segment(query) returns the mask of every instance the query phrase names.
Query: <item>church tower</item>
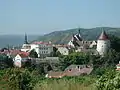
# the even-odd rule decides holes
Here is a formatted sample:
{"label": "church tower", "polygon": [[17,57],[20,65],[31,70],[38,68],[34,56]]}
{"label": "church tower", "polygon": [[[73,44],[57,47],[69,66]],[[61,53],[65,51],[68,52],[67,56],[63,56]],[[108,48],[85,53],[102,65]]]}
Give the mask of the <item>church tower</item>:
{"label": "church tower", "polygon": [[27,35],[25,32],[25,39],[24,44],[28,44]]}
{"label": "church tower", "polygon": [[80,33],[80,29],[78,29],[78,33],[77,34],[73,34],[72,38],[69,42],[68,45],[73,47],[78,46],[80,45],[76,42],[82,41],[82,38]]}
{"label": "church tower", "polygon": [[97,43],[97,50],[99,54],[103,56],[106,52],[107,54],[108,49],[109,51],[110,45],[110,41],[105,31],[102,31],[101,35],[100,35],[98,40]]}

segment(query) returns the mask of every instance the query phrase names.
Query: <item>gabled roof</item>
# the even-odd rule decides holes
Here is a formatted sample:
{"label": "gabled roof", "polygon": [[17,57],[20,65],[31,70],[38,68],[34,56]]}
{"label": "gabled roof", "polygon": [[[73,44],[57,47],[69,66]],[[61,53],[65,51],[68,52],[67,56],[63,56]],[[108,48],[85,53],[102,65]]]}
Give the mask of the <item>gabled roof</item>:
{"label": "gabled roof", "polygon": [[27,58],[29,55],[30,54],[26,52],[22,52],[18,54],[22,57],[20,58]]}
{"label": "gabled roof", "polygon": [[99,40],[108,40],[109,39],[105,31],[102,31],[101,35],[99,36]]}
{"label": "gabled roof", "polygon": [[79,34],[77,34],[73,36],[77,39],[77,40],[82,41],[81,35]]}

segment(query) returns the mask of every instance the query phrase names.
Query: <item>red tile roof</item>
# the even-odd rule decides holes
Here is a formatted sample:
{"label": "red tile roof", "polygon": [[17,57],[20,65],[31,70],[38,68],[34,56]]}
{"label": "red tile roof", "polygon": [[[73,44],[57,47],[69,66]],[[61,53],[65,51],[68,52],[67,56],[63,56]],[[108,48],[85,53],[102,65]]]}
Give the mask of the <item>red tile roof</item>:
{"label": "red tile roof", "polygon": [[108,40],[109,39],[105,31],[103,31],[100,36],[99,39],[100,40]]}
{"label": "red tile roof", "polygon": [[19,55],[23,58],[25,58],[29,56],[29,53],[25,52],[20,52]]}
{"label": "red tile roof", "polygon": [[20,58],[24,58],[29,57],[23,54],[18,54],[22,57]]}
{"label": "red tile roof", "polygon": [[2,52],[0,52],[0,54],[8,54],[15,55],[21,52],[20,50],[5,50]]}

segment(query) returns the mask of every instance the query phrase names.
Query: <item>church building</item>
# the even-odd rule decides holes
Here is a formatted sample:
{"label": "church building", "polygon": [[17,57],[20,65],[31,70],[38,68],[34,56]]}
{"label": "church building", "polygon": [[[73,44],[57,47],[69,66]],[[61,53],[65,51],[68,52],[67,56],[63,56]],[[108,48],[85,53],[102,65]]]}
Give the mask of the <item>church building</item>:
{"label": "church building", "polygon": [[105,55],[103,54],[107,53],[108,49],[109,51],[110,45],[110,41],[105,31],[102,31],[102,32],[97,41],[93,40],[95,41],[89,41],[82,39],[80,32],[80,28],[78,31],[78,34],[75,34],[71,37],[73,38],[69,41],[68,45],[75,48],[76,50],[76,52],[90,52],[95,55],[97,54],[101,55]]}

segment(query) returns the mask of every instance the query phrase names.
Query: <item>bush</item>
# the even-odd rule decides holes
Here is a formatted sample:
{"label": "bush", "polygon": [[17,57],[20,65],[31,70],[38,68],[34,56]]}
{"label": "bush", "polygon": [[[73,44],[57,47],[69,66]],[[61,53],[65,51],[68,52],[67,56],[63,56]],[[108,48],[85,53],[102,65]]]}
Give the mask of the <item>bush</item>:
{"label": "bush", "polygon": [[96,82],[96,86],[98,90],[119,90],[120,88],[120,72],[117,72],[113,70],[113,71],[108,72],[99,78],[100,79]]}
{"label": "bush", "polygon": [[32,90],[32,89],[37,81],[36,77],[37,79],[37,76],[33,76],[35,75],[31,72],[27,70],[29,69],[21,69],[17,68],[14,68],[10,69],[6,70],[6,71],[1,82],[4,81],[2,82],[7,82],[5,83],[10,90]]}

